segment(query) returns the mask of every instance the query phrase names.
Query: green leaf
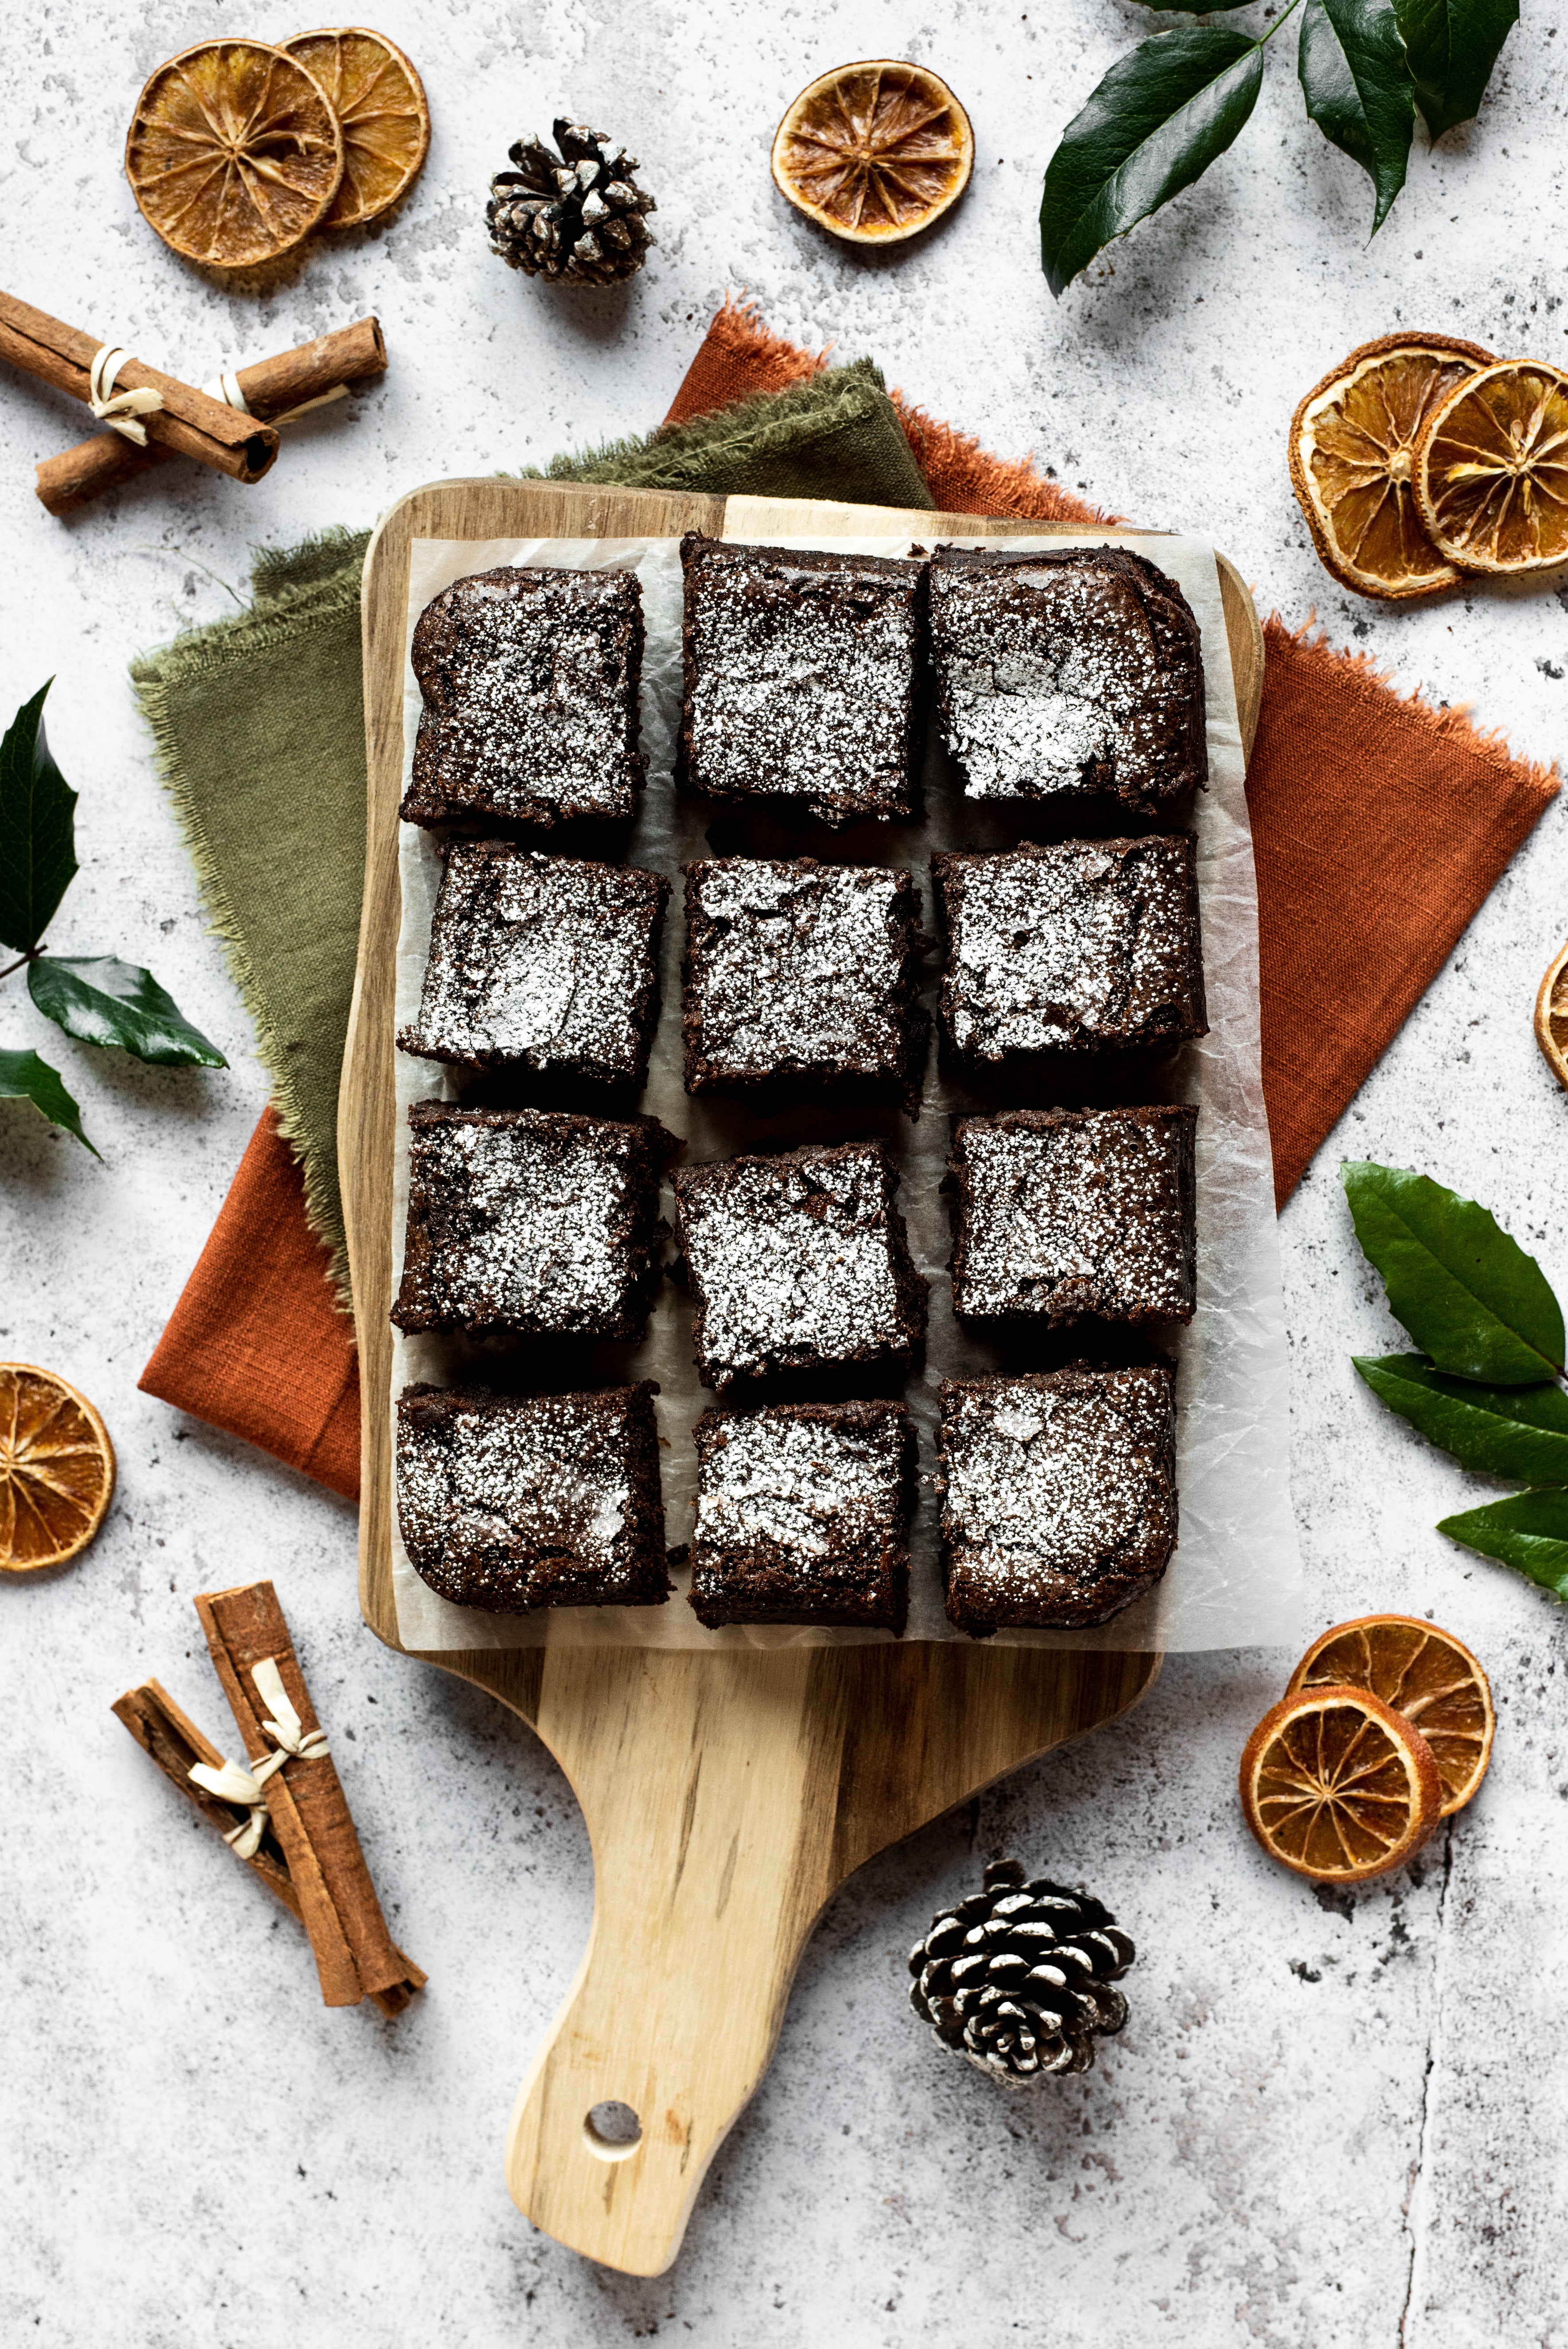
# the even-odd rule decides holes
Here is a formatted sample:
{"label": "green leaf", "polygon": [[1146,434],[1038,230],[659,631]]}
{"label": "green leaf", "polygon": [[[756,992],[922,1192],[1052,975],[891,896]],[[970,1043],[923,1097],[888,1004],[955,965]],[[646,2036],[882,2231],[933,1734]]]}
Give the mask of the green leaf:
{"label": "green leaf", "polygon": [[1501,48],[1519,16],[1519,0],[1394,0],[1396,15],[1408,54],[1417,101],[1432,140],[1478,112]]}
{"label": "green leaf", "polygon": [[1561,1598],[1568,1598],[1568,1492],[1559,1489],[1525,1491],[1489,1506],[1440,1520],[1437,1529],[1478,1552],[1510,1566]]}
{"label": "green leaf", "polygon": [[1378,1398],[1468,1469],[1539,1485],[1568,1484],[1568,1392],[1553,1381],[1532,1387],[1490,1387],[1444,1376],[1419,1355],[1394,1355],[1383,1358],[1353,1358],[1355,1368]]}
{"label": "green leaf", "polygon": [[127,965],[111,957],[76,958],[40,957],[28,965],[27,985],[36,1008],[73,1037],[98,1047],[118,1046],[146,1062],[167,1066],[197,1065],[221,1068],[229,1064],[217,1048],[184,1018],[170,996],[145,968]]}
{"label": "green leaf", "polygon": [[1563,1371],[1565,1330],[1561,1308],[1537,1264],[1495,1222],[1489,1211],[1424,1176],[1365,1162],[1346,1162],[1341,1170],[1360,1247],[1384,1278],[1389,1308],[1437,1369],[1465,1379],[1502,1386],[1532,1385]]}
{"label": "green leaf", "polygon": [[1377,202],[1371,233],[1377,233],[1403,186],[1414,126],[1414,93],[1392,0],[1305,0],[1298,51],[1298,72],[1307,112],[1326,138],[1363,167],[1374,182]]}
{"label": "green leaf", "polygon": [[57,1071],[46,1064],[32,1050],[12,1050],[0,1049],[0,1098],[28,1099],[50,1123],[67,1131],[96,1156],[99,1155],[81,1127],[79,1107],[67,1091]]}
{"label": "green leaf", "polygon": [[1234,140],[1253,111],[1264,71],[1262,45],[1222,26],[1172,31],[1144,42],[1115,64],[1067,129],[1047,167],[1040,212],[1042,264],[1053,295],[1058,296],[1099,251],[1195,181]]}
{"label": "green leaf", "polygon": [[74,812],[77,795],[68,788],[47,750],[41,713],[52,679],[18,710],[0,744],[0,943],[22,953],[37,945],[78,867],[74,851]]}

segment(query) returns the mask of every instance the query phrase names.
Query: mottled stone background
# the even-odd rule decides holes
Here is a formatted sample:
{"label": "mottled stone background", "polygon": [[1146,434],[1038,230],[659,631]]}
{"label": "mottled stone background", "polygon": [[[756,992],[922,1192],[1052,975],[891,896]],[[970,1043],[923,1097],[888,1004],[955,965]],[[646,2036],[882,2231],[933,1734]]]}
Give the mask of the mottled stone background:
{"label": "mottled stone background", "polygon": [[[1037,271],[1033,225],[1040,173],[1060,127],[1150,16],[1130,0],[830,7],[378,0],[374,15],[424,69],[436,126],[428,170],[397,222],[308,252],[280,290],[232,294],[166,253],[134,211],[119,163],[135,90],[161,57],[217,28],[286,38],[302,22],[277,0],[245,9],[23,1],[4,14],[3,278],[17,293],[195,378],[377,310],[393,357],[384,387],[303,425],[255,490],[174,466],[66,524],[33,502],[32,464],[80,434],[80,410],[0,370],[4,709],[54,674],[51,739],[77,789],[83,867],[53,942],[146,962],[232,1059],[230,1073],[173,1074],[60,1042],[12,980],[0,996],[0,1040],[58,1050],[105,1165],[13,1103],[0,1107],[0,1352],[54,1364],[99,1401],[119,1444],[122,1481],[105,1537],[69,1575],[5,1591],[3,2339],[64,2349],[565,2344],[668,2335],[705,2345],[1045,2341],[1066,2349],[1449,2349],[1568,2341],[1559,1961],[1568,1927],[1562,1611],[1553,1600],[1430,1530],[1478,1488],[1371,1402],[1346,1356],[1398,1342],[1352,1239],[1335,1170],[1346,1154],[1418,1166],[1482,1198],[1568,1288],[1559,1174],[1567,1111],[1530,1036],[1532,989],[1568,924],[1560,812],[1549,814],[1311,1172],[1281,1226],[1295,1370],[1294,1477],[1315,1626],[1378,1606],[1433,1610],[1492,1668],[1502,1723],[1484,1794],[1409,1875],[1355,1898],[1319,1897],[1260,1857],[1235,1812],[1235,1757],[1292,1660],[1271,1652],[1175,1659],[1140,1713],[881,1857],[842,1891],[809,1950],[770,2075],[717,2163],[674,2273],[646,2283],[595,2269],[528,2228],[504,2193],[501,2136],[526,2057],[573,1974],[591,1914],[591,1860],[573,1797],[533,1738],[489,1699],[380,1650],[356,1619],[352,1511],[257,1454],[138,1395],[134,1383],[207,1232],[265,1093],[242,1012],[204,920],[125,681],[130,655],[242,596],[249,547],[375,516],[418,481],[515,466],[657,420],[725,289],[750,288],[779,329],[877,359],[909,395],[1135,518],[1212,535],[1291,621],[1307,616],[1541,758],[1561,748],[1568,607],[1548,589],[1498,590],[1414,613],[1357,604],[1320,572],[1287,488],[1283,440],[1293,401],[1346,347],[1406,321],[1561,359],[1563,99],[1553,11],[1529,9],[1478,123],[1413,158],[1408,190],[1370,247],[1368,183],[1308,126],[1284,53],[1238,150],[1056,305]],[[132,1750],[108,1702],[150,1671],[217,1732],[225,1719],[189,1599],[202,1586],[266,1573],[279,1580],[400,1937],[430,1970],[431,1991],[400,2023],[320,2008],[300,1937]],[[1138,1938],[1130,2027],[1090,2076],[1007,2102],[939,2052],[904,2010],[903,1953],[928,1917],[1002,1847],[1103,1893]],[[932,239],[898,257],[857,258],[789,214],[769,183],[766,148],[784,103],[828,65],[878,53],[930,60],[970,106],[980,145],[972,192]],[[661,245],[630,289],[574,298],[508,274],[485,249],[484,187],[512,138],[561,110],[588,117],[642,154]]]}

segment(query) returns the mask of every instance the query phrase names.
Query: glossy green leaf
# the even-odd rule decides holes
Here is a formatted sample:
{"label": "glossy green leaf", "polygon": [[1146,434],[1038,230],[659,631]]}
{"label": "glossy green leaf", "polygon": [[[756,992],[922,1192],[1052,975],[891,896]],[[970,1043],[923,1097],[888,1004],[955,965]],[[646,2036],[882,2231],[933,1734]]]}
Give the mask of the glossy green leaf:
{"label": "glossy green leaf", "polygon": [[1096,254],[1195,181],[1234,140],[1253,111],[1263,75],[1262,45],[1225,27],[1200,27],[1158,35],[1118,60],[1068,126],[1047,168],[1040,212],[1042,264],[1054,296],[1058,295]]}
{"label": "glossy green leaf", "polygon": [[1491,1387],[1445,1376],[1419,1355],[1394,1355],[1383,1358],[1353,1358],[1356,1370],[1379,1399],[1467,1469],[1538,1485],[1568,1485],[1568,1393],[1555,1381],[1530,1387]]}
{"label": "glossy green leaf", "polygon": [[1486,1506],[1441,1520],[1437,1529],[1469,1547],[1516,1569],[1561,1598],[1568,1598],[1568,1493],[1560,1488],[1522,1492]]}
{"label": "glossy green leaf", "polygon": [[1431,139],[1477,114],[1502,45],[1519,17],[1519,0],[1394,0],[1396,14],[1408,55],[1416,98]]}
{"label": "glossy green leaf", "polygon": [[1414,127],[1414,92],[1392,0],[1305,0],[1298,48],[1298,73],[1308,114],[1326,138],[1358,163],[1373,181],[1377,199],[1371,233],[1376,234],[1403,186]]}
{"label": "glossy green leaf", "polygon": [[79,1107],[67,1091],[57,1072],[31,1050],[11,1050],[0,1049],[0,1099],[25,1099],[31,1102],[50,1123],[68,1132],[96,1156],[99,1155],[81,1128]]}
{"label": "glossy green leaf", "polygon": [[78,867],[74,851],[74,812],[77,796],[66,783],[48,751],[43,726],[42,709],[50,686],[46,683],[16,714],[0,743],[0,943],[20,953],[38,944]]}
{"label": "glossy green leaf", "polygon": [[36,1008],[73,1037],[98,1047],[119,1047],[145,1061],[160,1065],[228,1066],[220,1050],[183,1017],[170,997],[145,968],[127,965],[111,957],[76,958],[40,957],[27,967],[27,986]]}
{"label": "glossy green leaf", "polygon": [[1366,1162],[1346,1162],[1341,1169],[1358,1242],[1384,1280],[1390,1309],[1437,1369],[1459,1377],[1501,1386],[1532,1385],[1563,1371],[1564,1331],[1562,1309],[1537,1263],[1499,1227],[1489,1211],[1425,1176]]}

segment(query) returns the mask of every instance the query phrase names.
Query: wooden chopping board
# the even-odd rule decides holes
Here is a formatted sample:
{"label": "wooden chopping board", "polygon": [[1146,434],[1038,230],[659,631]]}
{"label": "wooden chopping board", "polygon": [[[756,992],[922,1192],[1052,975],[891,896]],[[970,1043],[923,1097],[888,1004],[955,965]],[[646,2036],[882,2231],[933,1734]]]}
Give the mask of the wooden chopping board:
{"label": "wooden chopping board", "polygon": [[[657,2275],[673,2262],[708,2164],[767,2068],[800,1953],[826,1901],[862,1861],[1034,1757],[1122,1714],[1148,1691],[1160,1656],[914,1642],[745,1652],[562,1648],[443,1652],[421,1658],[491,1692],[536,1730],[563,1769],[586,1816],[595,1867],[594,1921],[578,1975],[522,2083],[506,2146],[507,2183],[518,2206],[538,2227],[592,2259],[634,2275]],[[399,926],[398,835],[408,549],[413,539],[672,536],[694,528],[733,539],[892,533],[1003,537],[1076,534],[1035,522],[798,502],[717,498],[490,479],[440,482],[405,496],[377,531],[365,565],[364,632],[368,782],[366,886],[339,1112],[339,1158],[354,1289],[363,1401],[360,1595],[365,1619],[383,1641],[399,1650],[390,1553],[393,1499],[390,1409],[395,952]],[[1263,634],[1244,584],[1222,557],[1221,575],[1244,743],[1250,752],[1263,685]],[[636,2143],[606,2142],[588,2116],[610,2100],[632,2106],[642,2125]]]}

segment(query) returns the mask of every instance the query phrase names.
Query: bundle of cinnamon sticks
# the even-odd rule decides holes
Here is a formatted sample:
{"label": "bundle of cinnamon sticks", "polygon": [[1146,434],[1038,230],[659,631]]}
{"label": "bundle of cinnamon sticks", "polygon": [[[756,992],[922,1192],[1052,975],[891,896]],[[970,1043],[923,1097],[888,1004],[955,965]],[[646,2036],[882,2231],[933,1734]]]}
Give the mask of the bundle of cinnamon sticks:
{"label": "bundle of cinnamon sticks", "polygon": [[[137,408],[135,437],[110,428],[37,466],[36,495],[52,514],[63,514],[179,453],[244,482],[254,482],[270,470],[280,448],[277,426],[387,369],[387,354],[379,323],[372,316],[217,378],[198,389],[123,354],[113,371],[112,392],[157,395],[153,406]],[[106,347],[92,336],[0,291],[0,357],[92,407],[95,399],[94,363]]]}
{"label": "bundle of cinnamon sticks", "polygon": [[[250,1769],[231,1765],[154,1679],[127,1692],[111,1708],[150,1757],[304,1926],[312,1944],[325,2003],[351,2006],[367,1996],[388,2016],[400,2012],[427,1977],[391,1940],[337,1773],[304,1682],[273,1585],[266,1581],[196,1597],[195,1602],[215,1668],[233,1712]],[[220,1795],[211,1789],[213,1779],[243,1791]]]}

